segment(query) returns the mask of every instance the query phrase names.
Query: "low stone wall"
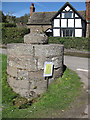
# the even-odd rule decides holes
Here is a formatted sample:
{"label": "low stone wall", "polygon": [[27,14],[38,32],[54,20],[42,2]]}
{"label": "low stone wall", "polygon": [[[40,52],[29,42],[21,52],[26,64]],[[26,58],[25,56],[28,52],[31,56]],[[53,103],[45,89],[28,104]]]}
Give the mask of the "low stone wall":
{"label": "low stone wall", "polygon": [[53,62],[54,64],[54,70],[52,78],[50,78],[49,83],[49,84],[56,78],[61,76],[63,72],[63,61],[64,47],[63,45],[53,44],[42,45],[38,45],[32,44],[34,45],[29,44],[25,44],[21,43],[22,44],[8,44],[7,47],[7,56],[8,54],[7,61],[7,66],[8,82],[9,84],[13,89],[17,94],[18,92],[21,96],[32,97],[37,97],[37,96],[45,91],[46,91],[47,87],[47,82],[43,76],[44,68],[44,62]]}
{"label": "low stone wall", "polygon": [[41,32],[48,30],[46,29],[53,27],[50,25],[27,25],[27,28],[30,28],[30,33],[39,32],[40,32],[43,33]]}

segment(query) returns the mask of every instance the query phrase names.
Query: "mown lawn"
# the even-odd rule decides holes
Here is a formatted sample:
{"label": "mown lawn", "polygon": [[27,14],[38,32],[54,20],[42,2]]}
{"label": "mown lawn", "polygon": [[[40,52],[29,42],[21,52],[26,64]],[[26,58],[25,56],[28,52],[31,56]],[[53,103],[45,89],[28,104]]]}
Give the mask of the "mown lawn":
{"label": "mown lawn", "polygon": [[[7,61],[7,56],[3,55],[2,58],[2,92],[3,95],[2,100],[3,102],[2,107],[3,109],[2,114],[3,118],[56,118],[61,115],[59,114],[67,109],[67,108],[70,109],[70,104],[80,95],[81,91],[81,84],[80,79],[75,72],[72,71],[67,68],[64,73],[62,77],[63,78],[59,78],[52,83],[49,87],[47,92],[42,94],[39,98],[35,99],[35,101],[32,105],[28,105],[28,107],[23,109],[19,109],[18,106],[14,106],[13,104],[13,100],[18,99],[19,101],[20,97],[20,96],[14,92],[12,90],[8,85],[7,82],[6,65],[7,67],[6,59]],[[0,56],[1,58],[1,54]],[[21,99],[23,99],[22,97]]]}

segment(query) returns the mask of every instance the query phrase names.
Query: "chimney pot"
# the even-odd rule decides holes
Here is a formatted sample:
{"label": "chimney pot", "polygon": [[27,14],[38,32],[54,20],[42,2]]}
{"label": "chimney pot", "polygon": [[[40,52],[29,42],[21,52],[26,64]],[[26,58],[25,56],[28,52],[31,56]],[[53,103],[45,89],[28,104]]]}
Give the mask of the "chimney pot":
{"label": "chimney pot", "polygon": [[35,10],[34,3],[31,3],[30,10],[30,15],[31,17],[34,11],[35,13]]}

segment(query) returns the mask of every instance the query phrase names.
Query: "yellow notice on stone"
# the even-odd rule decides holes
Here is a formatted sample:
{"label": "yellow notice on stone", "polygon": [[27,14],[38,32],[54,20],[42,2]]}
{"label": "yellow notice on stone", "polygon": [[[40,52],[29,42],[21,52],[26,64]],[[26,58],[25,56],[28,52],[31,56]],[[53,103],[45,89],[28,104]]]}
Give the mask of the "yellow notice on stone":
{"label": "yellow notice on stone", "polygon": [[47,77],[52,76],[53,67],[53,63],[51,62],[45,62],[44,65],[44,77]]}
{"label": "yellow notice on stone", "polygon": [[52,64],[46,64],[45,74],[51,74],[51,69],[52,71],[51,67],[52,69]]}

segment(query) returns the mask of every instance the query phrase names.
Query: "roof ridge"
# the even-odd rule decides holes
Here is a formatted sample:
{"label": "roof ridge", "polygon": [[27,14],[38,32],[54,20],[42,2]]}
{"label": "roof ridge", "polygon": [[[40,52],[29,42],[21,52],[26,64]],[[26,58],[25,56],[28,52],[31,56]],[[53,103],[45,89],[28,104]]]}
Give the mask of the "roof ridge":
{"label": "roof ridge", "polygon": [[52,11],[46,12],[48,11],[44,12],[33,12],[36,13],[47,13],[54,12],[58,12],[56,11]]}

